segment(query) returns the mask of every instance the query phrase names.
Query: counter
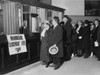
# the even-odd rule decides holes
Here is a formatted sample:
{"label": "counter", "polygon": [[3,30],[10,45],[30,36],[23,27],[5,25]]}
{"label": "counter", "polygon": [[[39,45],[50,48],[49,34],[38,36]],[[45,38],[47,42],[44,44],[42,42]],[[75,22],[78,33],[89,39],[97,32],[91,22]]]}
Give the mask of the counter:
{"label": "counter", "polygon": [[35,33],[30,36],[28,35],[25,35],[27,48],[27,52],[22,53],[13,55],[9,55],[8,44],[6,35],[0,35],[0,74],[8,73],[9,72],[14,70],[25,66],[33,63],[39,60],[39,56],[40,44],[40,34],[39,33]]}

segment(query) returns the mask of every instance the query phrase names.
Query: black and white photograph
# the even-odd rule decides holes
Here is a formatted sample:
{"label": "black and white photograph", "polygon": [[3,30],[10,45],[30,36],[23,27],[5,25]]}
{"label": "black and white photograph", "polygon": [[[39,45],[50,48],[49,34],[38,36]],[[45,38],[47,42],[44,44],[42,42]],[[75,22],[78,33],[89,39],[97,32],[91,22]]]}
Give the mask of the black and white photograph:
{"label": "black and white photograph", "polygon": [[0,0],[0,75],[100,75],[100,0]]}

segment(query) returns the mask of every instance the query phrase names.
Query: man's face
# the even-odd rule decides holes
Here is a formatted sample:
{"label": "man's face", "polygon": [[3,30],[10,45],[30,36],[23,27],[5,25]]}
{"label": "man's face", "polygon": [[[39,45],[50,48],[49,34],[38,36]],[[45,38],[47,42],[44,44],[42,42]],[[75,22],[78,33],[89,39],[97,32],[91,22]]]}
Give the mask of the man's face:
{"label": "man's face", "polygon": [[74,24],[73,22],[72,27],[75,27],[75,23]]}
{"label": "man's face", "polygon": [[97,25],[100,23],[97,21],[94,22],[96,26]]}
{"label": "man's face", "polygon": [[69,20],[68,19],[64,17],[63,20],[65,23]]}
{"label": "man's face", "polygon": [[80,21],[79,20],[78,25],[82,25],[82,22]]}

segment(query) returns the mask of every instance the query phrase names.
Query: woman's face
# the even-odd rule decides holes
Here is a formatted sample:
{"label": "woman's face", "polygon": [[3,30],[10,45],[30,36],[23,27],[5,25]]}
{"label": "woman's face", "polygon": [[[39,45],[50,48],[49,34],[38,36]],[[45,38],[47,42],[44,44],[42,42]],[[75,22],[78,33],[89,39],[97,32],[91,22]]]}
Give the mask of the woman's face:
{"label": "woman's face", "polygon": [[88,26],[88,24],[84,23],[84,26]]}
{"label": "woman's face", "polygon": [[93,22],[96,24],[94,25],[99,25],[99,22],[97,21]]}
{"label": "woman's face", "polygon": [[78,25],[82,25],[82,22],[80,21],[79,20]]}
{"label": "woman's face", "polygon": [[72,23],[72,27],[76,27],[76,24],[74,23]]}

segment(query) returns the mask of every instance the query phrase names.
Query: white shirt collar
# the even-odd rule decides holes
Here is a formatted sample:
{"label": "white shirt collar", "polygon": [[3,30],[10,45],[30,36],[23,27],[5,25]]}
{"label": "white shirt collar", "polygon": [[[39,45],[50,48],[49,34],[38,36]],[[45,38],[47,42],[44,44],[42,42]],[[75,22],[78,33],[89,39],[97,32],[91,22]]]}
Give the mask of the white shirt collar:
{"label": "white shirt collar", "polygon": [[98,25],[94,25],[97,27],[98,27]]}
{"label": "white shirt collar", "polygon": [[56,23],[54,26],[54,30],[57,25]]}

